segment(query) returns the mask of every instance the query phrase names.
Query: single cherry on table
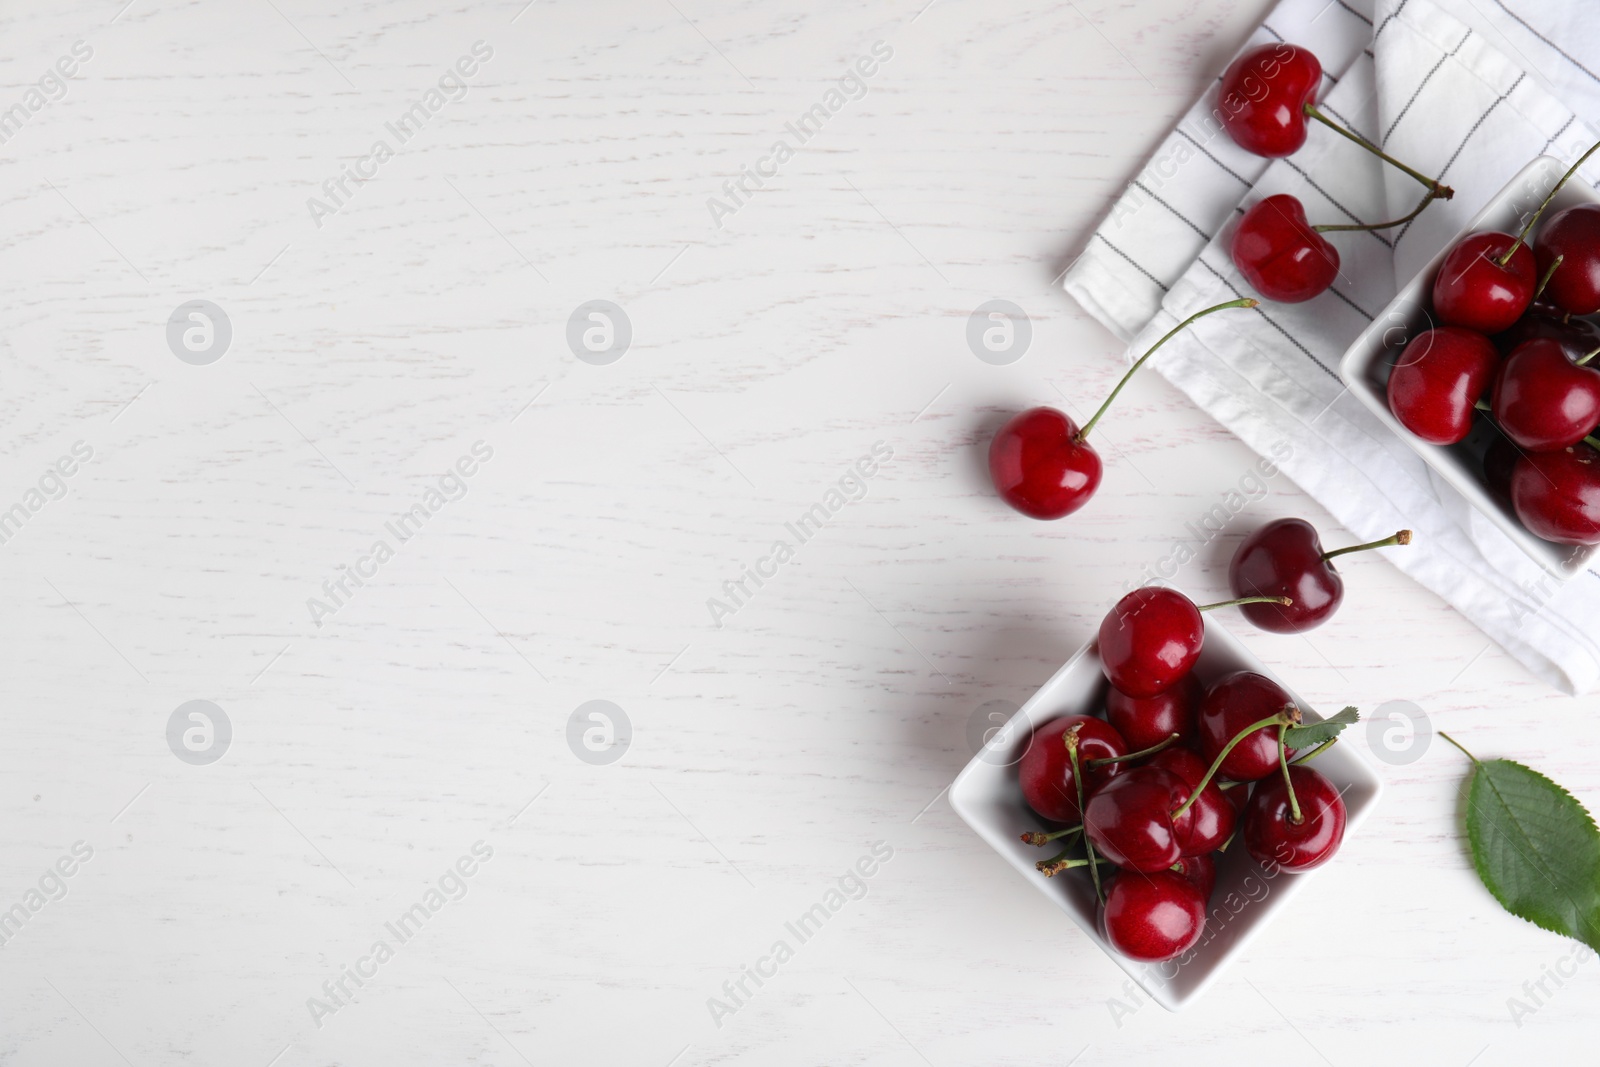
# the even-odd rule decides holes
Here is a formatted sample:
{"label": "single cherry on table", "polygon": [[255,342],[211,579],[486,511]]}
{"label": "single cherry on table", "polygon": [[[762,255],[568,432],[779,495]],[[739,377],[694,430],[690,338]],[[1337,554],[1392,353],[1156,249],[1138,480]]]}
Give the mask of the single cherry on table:
{"label": "single cherry on table", "polygon": [[1324,552],[1317,531],[1309,522],[1298,518],[1284,518],[1268,523],[1247,537],[1232,557],[1229,568],[1230,586],[1237,597],[1281,597],[1292,601],[1288,604],[1257,602],[1241,606],[1241,612],[1257,627],[1275,633],[1299,633],[1319,626],[1334,614],[1344,598],[1344,581],[1332,562],[1335,557],[1359,551],[1411,543],[1412,533],[1405,529],[1383,540]]}
{"label": "single cherry on table", "polygon": [[1312,299],[1329,289],[1339,273],[1340,259],[1338,250],[1307,221],[1303,204],[1290,194],[1278,194],[1266,198],[1249,208],[1239,222],[1230,245],[1231,259],[1247,282],[1261,295],[1276,302],[1297,303]]}
{"label": "single cherry on table", "polygon": [[989,444],[988,463],[991,480],[999,496],[1017,511],[1032,518],[1050,520],[1065,517],[1085,505],[1100,485],[1103,467],[1098,453],[1086,439],[1129,380],[1170,338],[1201,317],[1223,309],[1255,307],[1258,302],[1248,297],[1207,308],[1188,317],[1162,337],[1129,368],[1097,411],[1081,428],[1066,414],[1047,405],[1024,410],[1004,424]]}
{"label": "single cherry on table", "polygon": [[1259,46],[1239,54],[1223,74],[1219,88],[1220,120],[1230,136],[1243,150],[1268,158],[1283,158],[1301,149],[1308,137],[1307,119],[1316,120],[1421,183],[1433,198],[1451,199],[1452,189],[1384,153],[1379,147],[1327,117],[1315,104],[1322,77],[1322,66],[1316,55],[1306,48],[1284,42]]}
{"label": "single cherry on table", "polygon": [[1431,190],[1410,213],[1400,218],[1378,223],[1332,224],[1309,224],[1302,201],[1290,194],[1277,194],[1263,199],[1245,211],[1230,241],[1230,255],[1238,271],[1257,292],[1271,301],[1297,304],[1314,298],[1330,288],[1339,273],[1340,261],[1337,249],[1322,234],[1341,231],[1376,231],[1402,225],[1419,215],[1439,195]]}

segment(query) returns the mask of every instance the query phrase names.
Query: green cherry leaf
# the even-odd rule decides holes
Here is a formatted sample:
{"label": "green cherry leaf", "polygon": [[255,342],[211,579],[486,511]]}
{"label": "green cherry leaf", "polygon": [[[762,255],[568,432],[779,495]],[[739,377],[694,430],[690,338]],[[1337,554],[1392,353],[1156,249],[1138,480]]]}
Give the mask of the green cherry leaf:
{"label": "green cherry leaf", "polygon": [[1475,762],[1469,787],[1466,825],[1477,874],[1494,897],[1508,911],[1544,929],[1570,937],[1600,950],[1600,832],[1588,811],[1560,785],[1518,762],[1502,759]]}
{"label": "green cherry leaf", "polygon": [[1284,743],[1286,747],[1296,750],[1305,750],[1333,739],[1346,727],[1359,721],[1359,713],[1355,707],[1350,706],[1321,722],[1286,729],[1284,733]]}

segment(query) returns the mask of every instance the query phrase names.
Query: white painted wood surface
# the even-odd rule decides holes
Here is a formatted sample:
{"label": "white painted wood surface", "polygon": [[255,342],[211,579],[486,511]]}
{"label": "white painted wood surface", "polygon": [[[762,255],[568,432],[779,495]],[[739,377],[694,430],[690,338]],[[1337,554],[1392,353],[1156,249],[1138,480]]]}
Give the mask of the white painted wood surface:
{"label": "white painted wood surface", "polygon": [[[1021,520],[992,498],[981,463],[989,432],[1022,405],[1097,403],[1120,369],[1117,346],[1051,285],[1123,182],[1262,11],[1210,2],[857,6],[669,2],[319,5],[290,0],[68,2],[4,11],[4,111],[81,39],[93,56],[0,147],[4,349],[0,370],[0,511],[13,505],[79,440],[94,454],[1,548],[6,743],[0,755],[0,909],[21,902],[76,841],[94,852],[0,949],[0,1062],[23,1064],[1040,1064],[1133,1064],[1165,1052],[1191,1063],[1569,1063],[1590,1038],[1600,970],[1591,958],[1520,1021],[1507,1008],[1571,947],[1502,913],[1473,876],[1457,827],[1462,760],[1440,742],[1410,766],[1386,767],[1387,803],[1281,923],[1189,1014],[1113,1011],[1121,973],[952,815],[940,793],[968,757],[968,720],[988,700],[1020,701],[1087,638],[1110,601],[1247,472],[1255,457],[1155,377],[1134,383],[1102,430],[1107,482],[1088,510],[1055,525]],[[1413,700],[1479,752],[1522,758],[1600,806],[1598,702],[1554,693],[1377,557],[1349,561],[1347,606],[1309,640],[1234,630],[1321,704]],[[881,39],[894,54],[748,204],[716,228],[707,204]],[[706,606],[880,440],[894,451],[865,488],[719,628]],[[494,55],[319,228],[306,206],[481,39]],[[1221,598],[1230,550],[1260,520],[1324,514],[1282,477],[1177,578],[1196,597]],[[1016,301],[1033,319],[1032,349],[1012,367],[982,364],[965,345],[966,316],[991,297]],[[572,310],[597,298],[627,309],[633,346],[607,367],[578,361],[563,336]],[[163,336],[174,307],[212,300],[232,322],[231,348],[209,367],[179,362]],[[587,700],[612,700],[633,723],[621,761],[592,767],[568,749],[568,716]],[[168,717],[195,698],[221,706],[234,733],[221,761],[193,767],[167,747]],[[494,455],[403,545],[384,530],[480,440]],[[894,855],[803,945],[786,930],[880,840]],[[481,840],[493,853],[404,945],[386,930]],[[395,554],[319,628],[306,603],[383,537]],[[782,938],[796,951],[720,1028],[706,1004]],[[349,1004],[316,1021],[307,1002],[383,938],[395,949]]]}

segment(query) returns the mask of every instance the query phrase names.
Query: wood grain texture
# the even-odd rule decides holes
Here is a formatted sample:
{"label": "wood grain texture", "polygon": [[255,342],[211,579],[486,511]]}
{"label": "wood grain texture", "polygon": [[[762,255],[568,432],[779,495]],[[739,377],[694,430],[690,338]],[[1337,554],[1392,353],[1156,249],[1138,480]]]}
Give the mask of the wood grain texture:
{"label": "wood grain texture", "polygon": [[[1120,351],[1052,283],[1149,149],[1261,15],[1261,3],[796,5],[654,2],[434,4],[68,2],[3,14],[6,106],[81,38],[94,58],[0,149],[1,511],[79,440],[95,455],[0,551],[9,604],[0,626],[8,744],[0,754],[0,907],[10,906],[78,839],[95,854],[0,953],[0,1062],[23,1064],[637,1063],[642,1064],[1135,1064],[1166,1051],[1199,1063],[1563,1063],[1586,1036],[1600,970],[1592,960],[1518,1027],[1506,1005],[1569,947],[1501,912],[1473,876],[1456,827],[1463,762],[1442,744],[1388,776],[1387,802],[1301,899],[1305,920],[1269,931],[1194,1013],[1114,1015],[1121,973],[957,820],[940,794],[969,756],[968,720],[986,700],[1023,701],[1092,631],[1107,605],[1248,470],[1254,455],[1155,377],[1136,380],[1102,429],[1107,481],[1092,507],[1060,524],[1022,521],[988,491],[982,449],[999,420],[1033,402],[1092,408],[1120,371]],[[1342,614],[1307,639],[1233,630],[1321,705],[1411,699],[1481,753],[1524,759],[1600,806],[1597,700],[1560,697],[1378,558],[1359,558]],[[880,39],[895,55],[757,195],[717,229],[706,204]],[[305,205],[480,39],[495,51],[469,85],[319,227]],[[494,457],[321,628],[305,604],[479,440]],[[719,628],[706,605],[879,440],[894,451],[865,489]],[[494,856],[342,1009],[316,1026],[306,1005],[480,839]],[[879,839],[894,857],[722,1027],[706,1006]],[[1230,551],[1261,520],[1296,513],[1345,538],[1282,477],[1176,579],[1199,598],[1221,598]],[[995,296],[1024,306],[1035,331],[1025,359],[994,368],[966,349],[967,315]],[[592,367],[566,348],[567,316],[593,298],[625,306],[635,339],[620,362]],[[235,334],[222,361],[190,367],[167,350],[166,317],[191,298],[221,305]],[[235,736],[220,763],[187,766],[165,741],[172,709],[199,697],[225,709]],[[592,698],[617,702],[634,728],[620,762],[590,767],[567,748],[567,717]]]}

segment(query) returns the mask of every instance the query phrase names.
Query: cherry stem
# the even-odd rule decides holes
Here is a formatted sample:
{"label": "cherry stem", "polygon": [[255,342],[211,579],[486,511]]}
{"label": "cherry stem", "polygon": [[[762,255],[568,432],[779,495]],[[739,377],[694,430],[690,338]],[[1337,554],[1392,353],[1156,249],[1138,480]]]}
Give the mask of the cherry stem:
{"label": "cherry stem", "polygon": [[1304,821],[1291,780],[1283,735],[1283,730],[1280,726],[1278,736],[1278,751],[1279,761],[1290,804],[1291,813],[1290,818],[1293,825],[1299,825]]}
{"label": "cherry stem", "polygon": [[1584,438],[1584,442],[1597,450],[1600,450],[1600,440],[1591,435]]}
{"label": "cherry stem", "polygon": [[1438,734],[1459,750],[1471,760],[1475,765],[1479,765],[1480,761],[1469,751],[1442,730]]}
{"label": "cherry stem", "polygon": [[1544,200],[1519,233],[1514,243],[1498,261],[1499,266],[1505,266],[1519,246],[1524,243],[1532,229],[1537,223],[1543,212],[1566,183],[1600,146],[1600,142],[1597,142],[1572,164],[1562,177],[1549,192]]}
{"label": "cherry stem", "polygon": [[1298,724],[1300,717],[1300,713],[1296,705],[1290,704],[1272,716],[1261,720],[1243,729],[1237,734],[1223,747],[1189,797],[1171,816],[1174,821],[1190,808],[1213,778],[1230,752],[1246,737],[1257,730],[1276,725],[1280,726],[1280,744],[1281,742],[1281,726]]}
{"label": "cherry stem", "polygon": [[1078,825],[1049,833],[1039,832],[1025,832],[1019,836],[1024,843],[1039,847],[1063,837],[1072,835],[1082,831],[1082,823]]}
{"label": "cherry stem", "polygon": [[1321,557],[1322,562],[1326,562],[1340,555],[1379,548],[1410,544],[1412,539],[1412,532],[1408,530],[1402,530],[1387,538],[1367,543],[1347,547],[1323,553]]}
{"label": "cherry stem", "polygon": [[1231,844],[1237,834],[1238,830],[1236,825],[1234,831],[1229,834],[1228,838],[1219,845],[1216,850],[1218,852],[1225,852]]}
{"label": "cherry stem", "polygon": [[[1078,758],[1079,726],[1075,725],[1065,733],[1064,738],[1073,772],[1076,795],[1080,816],[1084,813],[1085,802],[1083,780]],[[1085,832],[1083,838],[1088,863],[1097,899],[1102,904],[1105,900],[1092,843]]]}
{"label": "cherry stem", "polygon": [[1338,742],[1338,737],[1333,737],[1311,749],[1298,755],[1290,761],[1293,765],[1297,765],[1309,762]]}
{"label": "cherry stem", "polygon": [[1537,301],[1544,291],[1556,270],[1564,260],[1564,254],[1557,256],[1543,274],[1530,302]]}
{"label": "cherry stem", "polygon": [[1409,222],[1421,214],[1433,200],[1438,199],[1440,195],[1434,190],[1430,189],[1415,209],[1403,217],[1386,222],[1374,224],[1333,224],[1315,225],[1310,228],[1316,233],[1353,231],[1375,231],[1394,227]]}
{"label": "cherry stem", "polygon": [[1600,347],[1590,352],[1589,352],[1574,362],[1576,366],[1586,366],[1595,356],[1600,355]]}
{"label": "cherry stem", "polygon": [[1097,858],[1069,858],[1070,848],[1049,860],[1036,861],[1035,867],[1048,878],[1065,870],[1088,866],[1097,873],[1097,868],[1100,863],[1109,861]]}
{"label": "cherry stem", "polygon": [[1179,739],[1180,735],[1175,732],[1163,740],[1142,750],[1117,756],[1099,758],[1088,761],[1085,765],[1086,769],[1092,770],[1102,766],[1126,760],[1132,760],[1152,755],[1166,748]]}
{"label": "cherry stem", "polygon": [[1492,406],[1481,399],[1474,401],[1475,409],[1486,412],[1492,412]]}
{"label": "cherry stem", "polygon": [[1426,176],[1385,153],[1375,145],[1327,117],[1314,104],[1308,103],[1303,107],[1305,114],[1366,149],[1416,180],[1430,190],[1435,197],[1443,199],[1451,199],[1454,193],[1453,189],[1437,180]]}
{"label": "cherry stem", "polygon": [[1249,308],[1257,306],[1259,302],[1252,298],[1243,298],[1201,310],[1190,316],[1164,335],[1129,368],[1100,407],[1073,438],[1075,443],[1082,443],[1127,383],[1146,361],[1172,337],[1200,318],[1220,310],[1235,308]]}
{"label": "cherry stem", "polygon": [[1251,596],[1233,600],[1198,606],[1197,611],[1204,612],[1225,607],[1245,605],[1259,603],[1269,603],[1284,606],[1292,606],[1293,602],[1292,598],[1281,596]]}

